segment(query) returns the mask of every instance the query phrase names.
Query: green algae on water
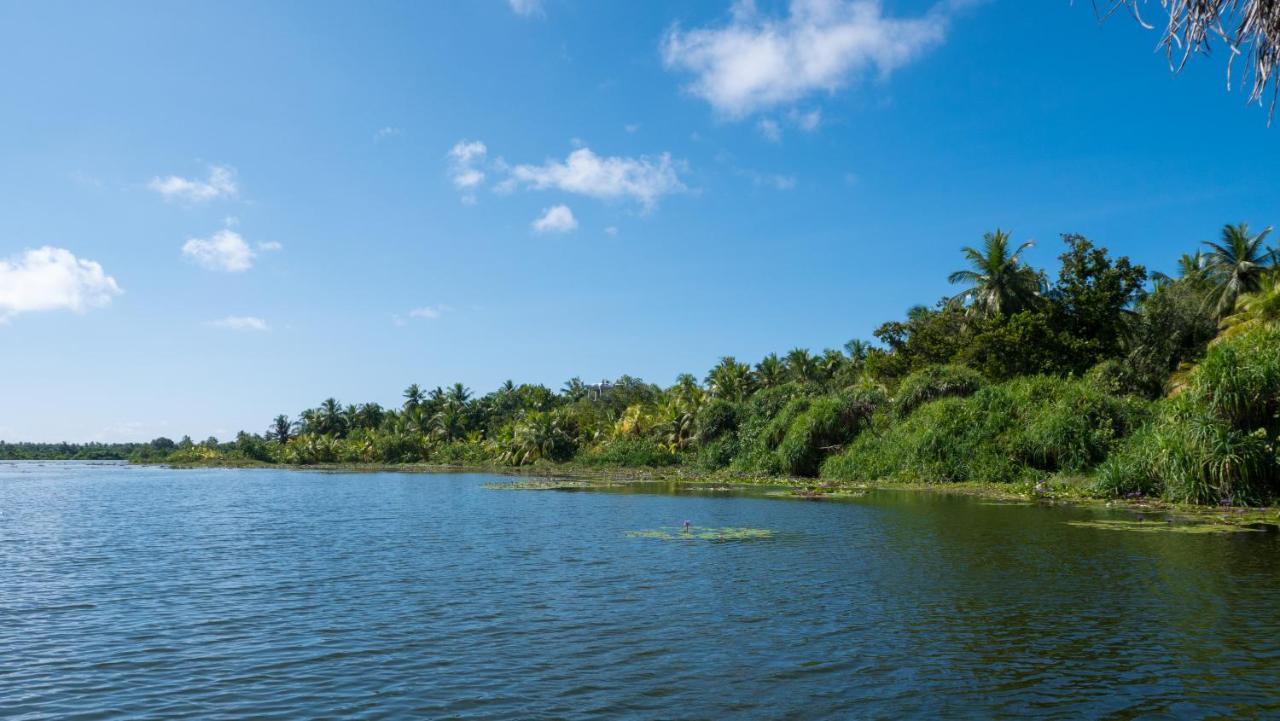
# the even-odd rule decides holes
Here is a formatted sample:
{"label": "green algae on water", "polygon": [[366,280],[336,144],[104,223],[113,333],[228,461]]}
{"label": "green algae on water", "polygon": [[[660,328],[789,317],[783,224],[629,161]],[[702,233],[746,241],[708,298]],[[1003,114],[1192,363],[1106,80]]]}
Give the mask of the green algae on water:
{"label": "green algae on water", "polygon": [[1145,520],[1097,520],[1093,521],[1067,521],[1068,525],[1084,528],[1145,533],[1175,533],[1195,535],[1242,532],[1259,532],[1260,529],[1222,523],[1175,523],[1167,521]]}
{"label": "green algae on water", "polygon": [[547,480],[534,480],[503,482],[489,482],[481,484],[482,488],[497,490],[576,490],[602,487],[608,484],[558,479],[549,479]]}
{"label": "green algae on water", "polygon": [[695,540],[712,541],[750,541],[769,540],[774,537],[773,530],[743,527],[727,527],[717,528],[690,526],[687,530],[679,525],[653,529],[627,532],[627,536],[633,538],[647,538],[672,541],[691,541]]}

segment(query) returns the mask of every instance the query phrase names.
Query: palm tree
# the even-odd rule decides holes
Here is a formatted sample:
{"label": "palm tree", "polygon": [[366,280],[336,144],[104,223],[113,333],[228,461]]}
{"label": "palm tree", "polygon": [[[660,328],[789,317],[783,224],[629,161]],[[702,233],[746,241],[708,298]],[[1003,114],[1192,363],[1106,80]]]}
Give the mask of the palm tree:
{"label": "palm tree", "polygon": [[412,384],[404,391],[403,396],[405,399],[403,406],[406,410],[417,407],[425,401],[425,395],[419,385],[415,383]]}
{"label": "palm tree", "polygon": [[811,382],[818,380],[819,370],[818,362],[807,349],[795,348],[787,353],[786,362],[789,373],[793,379],[802,383]]}
{"label": "palm tree", "polygon": [[[1208,53],[1212,40],[1221,39],[1228,45],[1230,56],[1247,55],[1240,62],[1251,77],[1249,101],[1261,103],[1267,87],[1280,81],[1280,0],[1160,0],[1169,18],[1160,42],[1165,49],[1171,65],[1178,71],[1183,67],[1193,54]],[[1108,14],[1122,7],[1129,7],[1136,18],[1145,25],[1140,13],[1143,3],[1138,0],[1108,0]],[[1233,61],[1228,61],[1227,86],[1231,87]],[[1271,108],[1273,114],[1278,96],[1273,93]]]}
{"label": "palm tree", "polygon": [[722,358],[720,362],[707,376],[707,385],[713,395],[728,400],[739,401],[745,399],[752,391],[752,379],[750,367],[746,364],[737,362],[733,356],[727,356]]}
{"label": "palm tree", "polygon": [[324,434],[340,435],[345,428],[345,418],[343,408],[337,400],[331,397],[322,402],[318,410],[318,420]]}
{"label": "palm tree", "polygon": [[782,385],[786,380],[786,367],[776,353],[770,353],[761,360],[756,366],[755,373],[758,382],[762,388],[772,388]]}
{"label": "palm tree", "polygon": [[471,397],[471,391],[460,382],[454,384],[446,393],[447,403],[460,407],[464,406]]}
{"label": "palm tree", "polygon": [[569,401],[575,402],[587,396],[588,389],[580,377],[575,376],[567,381],[562,388],[561,392]]}
{"label": "palm tree", "polygon": [[267,433],[268,437],[281,444],[287,443],[292,434],[293,426],[287,415],[281,414],[274,418],[272,424]]}
{"label": "palm tree", "polygon": [[872,347],[869,342],[859,339],[852,339],[844,344],[844,348],[851,361],[859,368],[864,363]]}
{"label": "palm tree", "polygon": [[1227,224],[1222,230],[1220,242],[1205,241],[1208,251],[1205,266],[1208,275],[1214,284],[1212,299],[1216,301],[1216,314],[1220,319],[1234,312],[1237,298],[1245,293],[1254,293],[1260,290],[1264,274],[1274,259],[1274,252],[1263,245],[1272,227],[1267,228],[1251,237],[1246,223],[1235,225]]}
{"label": "palm tree", "polygon": [[1239,297],[1233,314],[1223,319],[1221,323],[1221,331],[1214,342],[1235,336],[1258,327],[1280,327],[1280,271],[1274,270],[1265,274],[1257,291]]}
{"label": "palm tree", "polygon": [[1033,241],[1025,242],[1010,254],[1009,247],[1010,234],[998,229],[984,235],[984,245],[981,251],[968,246],[962,250],[970,265],[970,269],[956,271],[949,276],[948,281],[953,284],[967,283],[970,287],[950,299],[956,305],[967,304],[971,312],[981,317],[1008,315],[1030,307],[1037,302],[1042,286],[1041,277],[1021,260],[1021,253],[1035,245]]}

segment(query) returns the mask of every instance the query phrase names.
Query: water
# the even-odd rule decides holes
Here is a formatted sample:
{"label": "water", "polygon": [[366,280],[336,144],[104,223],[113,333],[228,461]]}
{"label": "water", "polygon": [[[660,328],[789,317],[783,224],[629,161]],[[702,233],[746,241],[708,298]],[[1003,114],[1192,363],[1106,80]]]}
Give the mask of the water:
{"label": "water", "polygon": [[[847,503],[810,503],[754,497],[662,492],[493,491],[481,488],[485,475],[332,474],[261,470],[178,471],[113,465],[0,463],[0,717],[7,718],[657,718],[1142,718],[1260,717],[1280,715],[1280,540],[1267,533],[1202,536],[1126,533],[1067,525],[1096,511],[1001,505],[942,495],[881,492]],[[678,524],[687,519],[700,526],[752,526],[775,530],[773,540],[736,543],[678,542],[626,537],[626,531]]]}

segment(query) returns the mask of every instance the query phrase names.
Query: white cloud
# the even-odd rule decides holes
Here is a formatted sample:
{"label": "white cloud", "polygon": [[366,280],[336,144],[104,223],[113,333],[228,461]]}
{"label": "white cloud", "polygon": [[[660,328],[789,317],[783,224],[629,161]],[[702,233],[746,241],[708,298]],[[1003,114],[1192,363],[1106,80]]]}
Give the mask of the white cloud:
{"label": "white cloud", "polygon": [[624,130],[629,134],[633,134],[640,130],[642,124],[638,123],[632,123],[624,125]]}
{"label": "white cloud", "polygon": [[813,132],[818,128],[822,120],[822,115],[821,110],[817,109],[803,113],[793,109],[788,114],[788,119],[800,129],[806,132]]}
{"label": "white cloud", "polygon": [[415,318],[431,320],[439,319],[444,314],[453,310],[451,306],[443,304],[439,304],[432,306],[426,306],[412,309],[407,313],[411,318]]}
{"label": "white cloud", "polygon": [[99,263],[78,258],[66,249],[44,246],[8,260],[0,260],[0,323],[17,314],[30,311],[67,310],[82,312],[90,307],[104,306],[122,292],[114,279],[106,274]]}
{"label": "white cloud", "polygon": [[249,316],[229,316],[209,323],[213,326],[229,330],[238,331],[266,332],[270,330],[269,324],[261,318]]}
{"label": "white cloud", "polygon": [[771,119],[764,118],[757,121],[757,129],[764,137],[772,142],[779,142],[781,139],[781,129],[777,122]]}
{"label": "white cloud", "polygon": [[479,167],[484,161],[487,154],[487,148],[483,142],[460,140],[449,152],[451,181],[458,189],[464,191],[463,202],[467,204],[474,204],[476,200],[474,192],[484,181],[486,176],[484,171]]}
{"label": "white cloud", "polygon": [[234,171],[228,167],[214,165],[209,167],[209,175],[206,180],[188,179],[176,176],[156,177],[151,180],[148,187],[169,200],[183,200],[194,203],[210,201],[222,197],[235,197],[238,193]]}
{"label": "white cloud", "polygon": [[530,17],[542,14],[542,4],[541,0],[508,0],[509,7],[517,14],[526,17]]}
{"label": "white cloud", "polygon": [[277,241],[266,241],[264,242],[259,242],[256,246],[258,251],[263,252],[277,252],[283,250],[283,245]]}
{"label": "white cloud", "polygon": [[222,229],[208,239],[191,238],[182,247],[183,254],[204,267],[213,270],[232,272],[240,272],[250,269],[256,255],[239,233],[229,229]]}
{"label": "white cloud", "polygon": [[951,9],[967,3],[947,0],[922,16],[911,18],[886,18],[880,0],[792,0],[786,18],[763,17],[749,0],[735,4],[730,22],[723,26],[683,30],[677,26],[668,31],[660,47],[665,66],[694,75],[686,90],[704,99],[727,117],[738,118],[776,106],[792,103],[818,91],[833,92],[874,71],[882,77],[918,58],[926,50],[944,40]]}
{"label": "white cloud", "polygon": [[518,165],[510,169],[510,178],[501,185],[504,190],[520,184],[533,189],[557,189],[565,192],[605,199],[630,198],[651,209],[661,196],[686,190],[677,173],[676,164],[666,152],[656,157],[603,157],[595,154],[588,147],[572,151],[564,162],[549,160],[542,165]]}
{"label": "white cloud", "polygon": [[401,129],[396,127],[387,126],[378,129],[374,135],[374,141],[379,142],[400,136],[402,133]]}
{"label": "white cloud", "polygon": [[754,171],[742,171],[743,174],[751,180],[753,184],[759,187],[767,187],[779,190],[789,190],[794,189],[797,183],[797,178],[792,175],[761,173]]}
{"label": "white cloud", "polygon": [[618,233],[618,228],[615,226],[609,226],[604,229],[605,233],[611,237],[616,237]]}
{"label": "white cloud", "polygon": [[578,228],[578,223],[570,208],[562,204],[544,209],[543,214],[531,224],[535,232],[542,233],[552,232],[567,233]]}

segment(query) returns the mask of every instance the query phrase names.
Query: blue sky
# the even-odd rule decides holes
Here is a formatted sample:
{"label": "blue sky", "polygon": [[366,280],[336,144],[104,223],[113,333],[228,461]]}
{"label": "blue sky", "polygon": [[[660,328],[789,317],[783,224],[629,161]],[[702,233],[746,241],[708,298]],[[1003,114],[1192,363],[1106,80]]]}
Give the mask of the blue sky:
{"label": "blue sky", "polygon": [[998,226],[1039,243],[1029,259],[1052,265],[1062,232],[1076,232],[1160,270],[1227,222],[1275,223],[1280,216],[1280,128],[1267,128],[1267,113],[1224,88],[1224,54],[1193,63],[1176,78],[1156,50],[1157,35],[1120,16],[1099,27],[1088,2],[1061,0],[802,0],[789,4],[473,0],[435,3],[0,3],[0,194],[0,345],[0,437],[9,440],[134,440],[261,430],[276,412],[294,413],[327,397],[396,404],[405,385],[463,383],[484,392],[506,379],[550,384],[629,373],[666,385],[684,370],[701,375],[723,354],[749,360],[797,346],[836,347],[951,291],[944,278],[961,263],[958,249]]}

